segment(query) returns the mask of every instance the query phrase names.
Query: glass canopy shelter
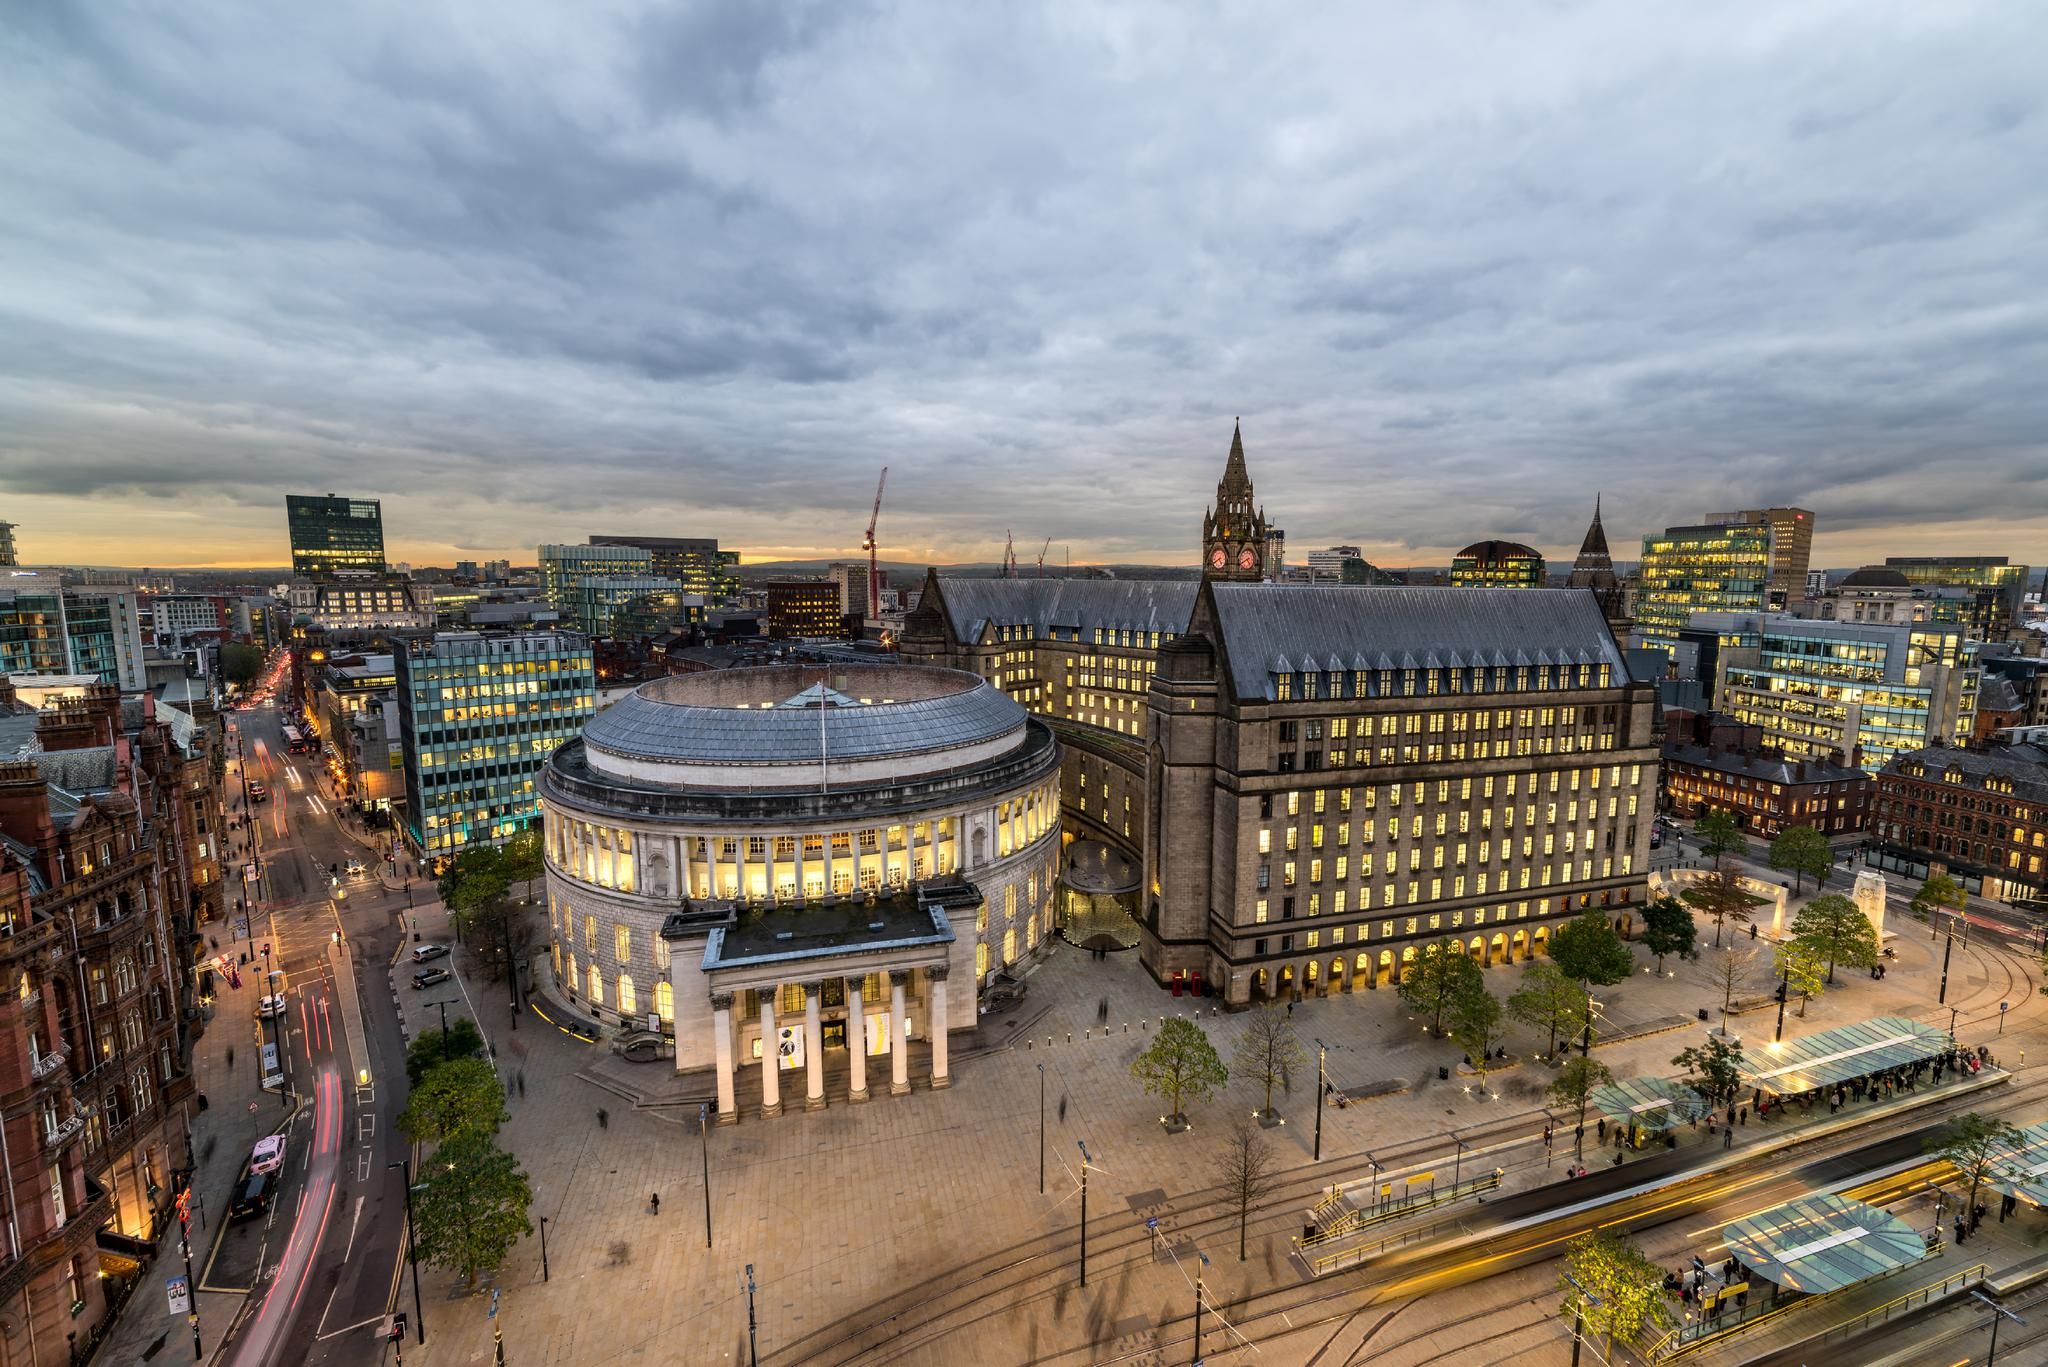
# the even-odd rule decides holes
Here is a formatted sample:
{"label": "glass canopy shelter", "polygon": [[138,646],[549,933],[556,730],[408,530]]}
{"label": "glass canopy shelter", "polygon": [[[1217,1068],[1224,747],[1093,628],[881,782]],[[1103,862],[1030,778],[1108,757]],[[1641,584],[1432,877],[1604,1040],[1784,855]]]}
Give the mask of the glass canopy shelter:
{"label": "glass canopy shelter", "polygon": [[1791,1040],[1745,1061],[1742,1073],[1749,1085],[1771,1096],[1788,1096],[1839,1085],[1894,1069],[1923,1063],[1951,1052],[1956,1046],[1944,1031],[1904,1017],[1882,1017]]}

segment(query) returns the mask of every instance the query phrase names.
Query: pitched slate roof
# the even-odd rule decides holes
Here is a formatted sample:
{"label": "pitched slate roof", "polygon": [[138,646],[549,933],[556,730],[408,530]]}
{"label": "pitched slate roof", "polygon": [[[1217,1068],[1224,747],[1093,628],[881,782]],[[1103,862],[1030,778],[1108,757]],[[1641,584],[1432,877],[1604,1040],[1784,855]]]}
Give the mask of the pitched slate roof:
{"label": "pitched slate roof", "polygon": [[1489,667],[1554,664],[1608,664],[1616,681],[1627,679],[1624,661],[1594,595],[1579,590],[1422,587],[1315,587],[1216,583],[1211,586],[1219,633],[1239,698],[1269,698],[1272,674],[1298,671]]}
{"label": "pitched slate roof", "polygon": [[939,599],[959,639],[968,643],[978,639],[983,625],[1028,625],[1040,636],[1056,626],[1089,633],[1096,628],[1180,634],[1186,630],[1201,583],[1196,581],[1025,578],[1015,579],[950,577],[938,579]]}
{"label": "pitched slate roof", "polygon": [[32,758],[41,773],[51,786],[71,794],[87,794],[111,791],[115,786],[117,774],[116,753],[112,746],[103,746],[36,753]]}
{"label": "pitched slate roof", "polygon": [[1800,762],[1783,756],[1724,749],[1718,750],[1695,744],[1672,743],[1665,746],[1662,753],[1666,761],[1685,764],[1725,774],[1739,774],[1768,783],[1785,784],[1862,781],[1869,777],[1859,768],[1840,766],[1824,760],[1805,760],[1805,777],[1800,776]]}

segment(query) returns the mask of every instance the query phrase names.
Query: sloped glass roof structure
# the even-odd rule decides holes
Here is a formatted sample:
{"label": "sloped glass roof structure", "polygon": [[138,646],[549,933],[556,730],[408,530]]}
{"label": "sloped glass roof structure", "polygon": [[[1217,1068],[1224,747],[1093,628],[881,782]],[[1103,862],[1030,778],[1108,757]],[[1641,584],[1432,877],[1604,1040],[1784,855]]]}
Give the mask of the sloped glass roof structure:
{"label": "sloped glass roof structure", "polygon": [[1811,1294],[1837,1291],[1920,1261],[1927,1253],[1926,1235],[1887,1211],[1831,1193],[1804,1197],[1724,1227],[1722,1234],[1730,1252],[1757,1276],[1783,1288]]}
{"label": "sloped glass roof structure", "polygon": [[1742,1073],[1748,1085],[1771,1095],[1790,1095],[1831,1086],[1938,1057],[1956,1047],[1944,1031],[1904,1017],[1882,1017],[1787,1041],[1781,1048],[1746,1056]]}
{"label": "sloped glass roof structure", "polygon": [[1595,1089],[1590,1098],[1590,1105],[1613,1121],[1659,1132],[1705,1116],[1710,1109],[1703,1098],[1689,1086],[1669,1079],[1648,1077],[1629,1079]]}

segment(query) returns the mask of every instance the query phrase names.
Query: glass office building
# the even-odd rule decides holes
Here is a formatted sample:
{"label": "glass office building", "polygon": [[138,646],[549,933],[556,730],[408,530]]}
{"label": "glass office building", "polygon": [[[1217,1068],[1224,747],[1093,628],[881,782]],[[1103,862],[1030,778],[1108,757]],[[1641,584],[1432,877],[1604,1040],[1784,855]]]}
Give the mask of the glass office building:
{"label": "glass office building", "polygon": [[294,576],[321,579],[347,574],[380,576],[386,573],[380,501],[345,497],[293,495],[287,497],[288,525]]}
{"label": "glass office building", "polygon": [[650,553],[651,563],[648,572],[658,577],[676,580],[685,593],[700,595],[710,604],[720,604],[738,592],[738,580],[734,570],[740,560],[738,551],[720,551],[716,538],[686,538],[616,535],[593,535],[587,539],[592,547],[627,547],[643,549]]}
{"label": "glass office building", "polygon": [[1942,586],[1970,591],[1969,622],[1980,640],[2001,640],[2019,619],[2029,577],[2029,566],[2009,563],[2005,556],[1960,557],[1937,556],[1933,557],[1887,557],[1884,567],[1900,572],[1912,586]]}
{"label": "glass office building", "polygon": [[1635,615],[1635,643],[1671,651],[1679,634],[1697,612],[1759,612],[1764,609],[1772,565],[1773,531],[1768,524],[1730,524],[1675,527],[1644,538]]}
{"label": "glass office building", "polygon": [[595,675],[590,642],[574,632],[541,632],[498,635],[459,631],[437,635],[426,651],[395,655],[407,798],[406,824],[411,841],[424,860],[450,857],[472,844],[501,842],[534,822],[539,815],[538,775],[557,745],[576,737],[595,711]]}
{"label": "glass office building", "polygon": [[143,640],[135,595],[126,589],[62,585],[56,572],[16,570],[0,581],[0,674],[87,674],[131,692],[146,688]]}
{"label": "glass office building", "polygon": [[1937,744],[1962,744],[1973,732],[1981,671],[1976,662],[1977,644],[1957,625],[1834,622],[1776,614],[1703,614],[1694,618],[1691,628],[1720,634],[1716,706],[1741,721],[1762,727],[1766,745],[1794,758],[1825,758],[1835,751],[1873,775],[1895,756]]}

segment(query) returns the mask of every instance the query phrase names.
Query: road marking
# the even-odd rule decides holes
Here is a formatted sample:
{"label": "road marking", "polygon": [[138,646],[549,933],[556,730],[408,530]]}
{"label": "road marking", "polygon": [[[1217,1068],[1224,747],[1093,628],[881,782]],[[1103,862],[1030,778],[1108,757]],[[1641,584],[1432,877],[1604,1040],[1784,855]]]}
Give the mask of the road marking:
{"label": "road marking", "polygon": [[316,1335],[316,1341],[322,1341],[359,1330],[364,1327],[384,1325],[389,1320],[389,1315],[379,1315],[354,1324]]}
{"label": "road marking", "polygon": [[359,1195],[355,1202],[355,1207],[351,1222],[350,1232],[345,1248],[343,1262],[347,1261],[352,1250],[353,1240],[356,1235],[365,1198]]}

